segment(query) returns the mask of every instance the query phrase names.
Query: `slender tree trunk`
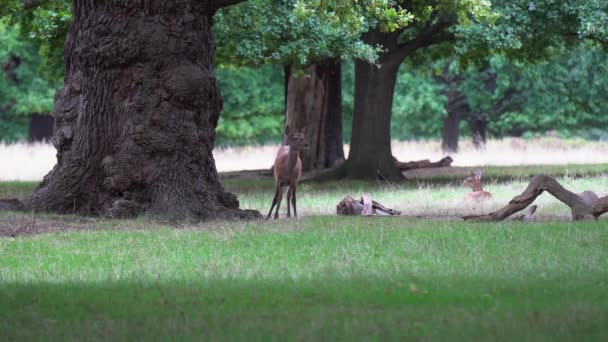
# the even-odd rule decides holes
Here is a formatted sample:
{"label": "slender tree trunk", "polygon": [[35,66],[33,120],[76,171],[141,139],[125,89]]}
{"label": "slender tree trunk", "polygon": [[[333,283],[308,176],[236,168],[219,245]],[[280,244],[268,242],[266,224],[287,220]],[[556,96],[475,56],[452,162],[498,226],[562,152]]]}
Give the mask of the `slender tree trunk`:
{"label": "slender tree trunk", "polygon": [[460,124],[461,118],[460,113],[456,113],[448,111],[448,116],[444,120],[442,135],[442,150],[447,153],[453,153],[458,151],[458,146],[460,130]]}
{"label": "slender tree trunk", "polygon": [[486,144],[487,138],[487,122],[483,116],[479,115],[474,115],[469,122],[472,138],[473,143],[476,149],[484,149]]}
{"label": "slender tree trunk", "polygon": [[290,75],[288,85],[286,111],[286,121],[289,126],[296,129],[308,127],[308,136],[310,148],[302,153],[303,171],[333,167],[344,160],[342,129],[341,84],[341,66],[340,61],[331,60],[324,63],[315,64],[308,68],[305,75],[301,76]]}
{"label": "slender tree trunk", "polygon": [[33,209],[63,213],[125,217],[143,213],[175,219],[200,219],[261,217],[257,211],[239,211],[237,197],[221,189],[212,153],[222,101],[212,67],[214,41],[211,31],[211,18],[215,10],[210,1],[178,0],[114,1],[74,0],[72,21],[65,44],[65,85],[56,95],[54,112],[55,122],[54,143],[57,149],[57,163],[30,197],[21,201],[1,201],[0,208]]}
{"label": "slender tree trunk", "polygon": [[448,115],[444,120],[444,124],[442,134],[442,150],[447,153],[453,153],[458,151],[458,146],[460,131],[460,121],[469,116],[471,111],[465,94],[459,89],[463,81],[462,75],[451,74],[449,70],[453,61],[450,61],[445,67],[441,74],[435,77],[435,80],[443,84],[444,88],[443,93],[447,99],[445,106],[446,111]]}

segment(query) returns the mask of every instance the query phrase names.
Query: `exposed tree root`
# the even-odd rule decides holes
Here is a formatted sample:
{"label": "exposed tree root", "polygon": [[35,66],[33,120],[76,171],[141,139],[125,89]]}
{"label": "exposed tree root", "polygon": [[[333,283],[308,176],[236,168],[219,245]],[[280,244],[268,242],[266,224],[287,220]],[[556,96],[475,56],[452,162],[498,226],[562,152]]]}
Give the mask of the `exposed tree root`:
{"label": "exposed tree root", "polygon": [[395,157],[393,157],[396,164],[398,168],[402,171],[407,171],[412,169],[425,168],[448,167],[452,165],[453,160],[449,155],[436,162],[432,162],[428,159],[415,161],[406,162],[402,162],[398,161]]}
{"label": "exposed tree root", "polygon": [[0,199],[0,210],[21,211],[25,209],[23,203],[19,200],[15,198],[10,198],[6,199]]}
{"label": "exposed tree root", "polygon": [[515,197],[504,207],[494,212],[482,215],[471,215],[462,217],[464,220],[485,221],[501,221],[515,213],[520,211],[532,204],[535,199],[545,191],[546,191],[571,208],[573,220],[580,220],[592,217],[596,219],[601,215],[608,212],[608,196],[600,198],[594,193],[590,191],[586,191],[580,194],[574,193],[565,189],[553,178],[543,174],[540,174],[533,177],[528,186],[523,193]]}

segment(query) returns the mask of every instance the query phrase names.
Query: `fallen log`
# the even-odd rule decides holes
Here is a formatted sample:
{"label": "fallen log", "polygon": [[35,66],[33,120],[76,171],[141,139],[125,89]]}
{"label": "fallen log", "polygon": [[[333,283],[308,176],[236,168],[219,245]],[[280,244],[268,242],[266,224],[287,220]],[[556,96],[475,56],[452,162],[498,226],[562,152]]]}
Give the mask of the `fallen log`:
{"label": "fallen log", "polygon": [[349,194],[339,202],[337,206],[337,214],[347,216],[379,216],[400,215],[402,212],[388,208],[378,202],[372,200],[370,194],[362,194],[361,200],[357,200],[351,196]]}
{"label": "fallen log", "polygon": [[525,209],[539,196],[546,191],[571,208],[572,216],[573,220],[580,220],[593,217],[595,220],[601,215],[608,212],[608,195],[600,198],[593,192],[588,191],[578,194],[565,189],[553,178],[544,174],[540,174],[533,177],[529,184],[522,194],[515,197],[504,207],[494,212],[481,215],[470,215],[462,217],[464,220],[483,221],[501,221],[515,213]]}
{"label": "fallen log", "polygon": [[453,160],[449,155],[436,162],[432,162],[428,159],[415,161],[405,162],[399,162],[394,156],[393,158],[398,168],[402,171],[412,170],[413,169],[426,168],[449,167],[453,161]]}

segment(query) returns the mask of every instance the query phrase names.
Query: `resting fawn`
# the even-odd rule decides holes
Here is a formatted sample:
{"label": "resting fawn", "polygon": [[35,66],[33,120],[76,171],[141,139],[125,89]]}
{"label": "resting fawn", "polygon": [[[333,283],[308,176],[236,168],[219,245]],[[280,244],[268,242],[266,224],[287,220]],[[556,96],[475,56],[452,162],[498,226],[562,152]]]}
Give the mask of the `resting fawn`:
{"label": "resting fawn", "polygon": [[274,163],[275,193],[271,207],[266,219],[269,219],[276,204],[276,210],[273,218],[277,219],[283,193],[283,187],[288,186],[287,199],[287,217],[290,217],[290,204],[293,205],[294,216],[297,217],[296,200],[296,188],[302,172],[302,162],[299,156],[301,150],[307,149],[309,146],[306,139],[307,127],[299,131],[290,131],[289,126],[286,126],[285,132],[287,139],[289,145],[283,146],[279,149]]}
{"label": "resting fawn", "polygon": [[479,202],[493,199],[492,198],[492,194],[489,192],[483,190],[482,186],[482,182],[481,175],[482,177],[482,172],[478,170],[475,173],[471,172],[471,176],[464,180],[463,186],[472,188],[472,191],[466,195],[465,200],[470,201],[477,201]]}

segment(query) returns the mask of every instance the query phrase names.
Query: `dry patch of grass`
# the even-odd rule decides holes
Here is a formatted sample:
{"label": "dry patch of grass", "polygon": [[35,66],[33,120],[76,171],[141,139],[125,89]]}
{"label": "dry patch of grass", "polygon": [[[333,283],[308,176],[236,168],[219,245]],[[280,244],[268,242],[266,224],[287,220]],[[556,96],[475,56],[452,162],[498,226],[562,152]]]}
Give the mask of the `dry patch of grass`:
{"label": "dry patch of grass", "polygon": [[[517,138],[508,138],[500,140],[489,140],[487,147],[484,151],[477,151],[469,140],[463,139],[460,152],[452,155],[454,159],[453,166],[477,166],[500,165],[504,166],[523,165],[570,164],[585,164],[608,163],[608,143],[579,140],[569,140],[548,137],[529,140]],[[40,180],[54,165],[56,151],[51,144],[35,144],[19,143],[10,145],[0,144],[0,181],[15,180]],[[265,145],[263,146],[233,147],[219,147],[215,149],[214,154],[218,171],[223,172],[247,169],[269,169],[274,161],[279,145]],[[401,161],[427,159],[437,160],[445,156],[441,150],[439,141],[393,141],[392,146],[393,154]],[[348,154],[349,146],[345,145],[345,153]]]}

